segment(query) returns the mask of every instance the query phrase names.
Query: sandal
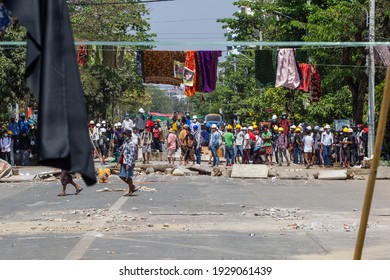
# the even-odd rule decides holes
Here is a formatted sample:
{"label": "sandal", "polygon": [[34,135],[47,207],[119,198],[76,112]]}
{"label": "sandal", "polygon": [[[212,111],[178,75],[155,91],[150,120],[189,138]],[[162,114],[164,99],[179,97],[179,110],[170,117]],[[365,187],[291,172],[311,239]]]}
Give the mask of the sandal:
{"label": "sandal", "polygon": [[78,188],[80,189],[76,190],[75,195],[79,194],[83,189],[84,188]]}
{"label": "sandal", "polygon": [[56,196],[61,196],[59,197],[63,196],[67,196],[66,195],[65,193],[61,193]]}

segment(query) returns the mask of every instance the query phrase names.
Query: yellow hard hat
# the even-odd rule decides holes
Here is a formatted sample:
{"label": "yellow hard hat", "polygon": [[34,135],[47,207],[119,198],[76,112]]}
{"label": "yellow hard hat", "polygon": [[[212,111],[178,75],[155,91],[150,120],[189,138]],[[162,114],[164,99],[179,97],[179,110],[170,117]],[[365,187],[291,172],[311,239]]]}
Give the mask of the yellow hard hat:
{"label": "yellow hard hat", "polygon": [[301,132],[301,129],[300,128],[296,128],[295,131],[296,132]]}
{"label": "yellow hard hat", "polygon": [[275,125],[274,128],[274,130],[278,130],[278,126]]}
{"label": "yellow hard hat", "polygon": [[11,130],[8,130],[8,135],[12,135],[13,134]]}
{"label": "yellow hard hat", "polygon": [[255,123],[255,125],[253,125],[253,129],[258,129],[258,127]]}
{"label": "yellow hard hat", "polygon": [[241,125],[239,124],[237,124],[236,127],[236,129],[241,129]]}
{"label": "yellow hard hat", "polygon": [[228,125],[227,128],[229,130],[233,129],[232,125]]}
{"label": "yellow hard hat", "polygon": [[284,132],[284,128],[283,127],[279,127],[278,130],[280,132]]}
{"label": "yellow hard hat", "polygon": [[348,133],[348,128],[346,127],[343,128],[343,133]]}
{"label": "yellow hard hat", "polygon": [[252,126],[255,126],[256,124],[255,120],[253,123],[252,121]]}

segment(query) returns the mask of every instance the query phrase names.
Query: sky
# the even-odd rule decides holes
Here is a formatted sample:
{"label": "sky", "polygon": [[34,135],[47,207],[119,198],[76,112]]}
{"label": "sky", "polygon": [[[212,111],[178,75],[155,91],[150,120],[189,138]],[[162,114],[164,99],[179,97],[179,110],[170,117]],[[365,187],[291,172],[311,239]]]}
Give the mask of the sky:
{"label": "sky", "polygon": [[[208,45],[207,42],[216,41],[226,41],[221,23],[215,21],[220,18],[232,17],[232,15],[238,8],[232,4],[235,0],[175,0],[161,3],[150,3],[146,4],[150,9],[150,14],[151,32],[157,34],[156,41],[167,42],[178,42],[178,45],[160,46],[155,49],[162,50],[226,50],[226,46],[216,46]],[[200,41],[206,44],[198,45],[191,45],[191,42],[198,42]]]}

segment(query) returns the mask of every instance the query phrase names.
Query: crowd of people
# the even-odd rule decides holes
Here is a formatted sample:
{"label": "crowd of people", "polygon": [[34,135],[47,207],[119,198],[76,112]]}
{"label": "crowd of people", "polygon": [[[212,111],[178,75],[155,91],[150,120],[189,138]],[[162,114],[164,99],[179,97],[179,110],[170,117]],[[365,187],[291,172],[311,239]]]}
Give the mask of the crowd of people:
{"label": "crowd of people", "polygon": [[[163,153],[167,153],[168,163],[173,164],[178,160],[180,165],[201,165],[202,154],[209,153],[208,163],[213,166],[220,166],[220,156],[225,157],[227,167],[236,164],[253,164],[304,165],[308,168],[315,164],[321,167],[339,166],[347,168],[361,165],[363,158],[367,156],[368,129],[361,124],[350,127],[344,126],[341,131],[336,131],[328,124],[321,126],[317,125],[313,127],[304,123],[293,125],[284,112],[279,119],[274,115],[271,120],[265,122],[253,123],[247,125],[235,123],[223,125],[219,127],[215,124],[200,123],[196,115],[192,116],[187,112],[181,117],[178,112],[174,112],[172,117],[166,121],[153,121],[152,116],[146,117],[142,107],[134,121],[126,114],[124,120],[115,124],[108,129],[105,121],[95,124],[92,120],[90,124],[91,138],[95,146],[94,150],[96,158],[100,153],[104,162],[109,151],[118,158],[120,154],[120,148],[124,142],[123,131],[131,131],[131,139],[136,149],[135,156],[138,161],[138,150],[142,151],[141,163],[150,163],[152,151],[158,152],[159,161],[162,160]],[[176,150],[180,150],[180,155],[176,157]]]}
{"label": "crowd of people", "polygon": [[21,165],[23,166],[30,165],[30,159],[35,155],[37,151],[36,138],[36,131],[35,127],[26,116],[25,113],[21,113],[18,120],[16,120],[16,116],[12,115],[7,125],[3,127],[0,127],[0,155],[1,159],[6,161],[13,166],[16,165]]}

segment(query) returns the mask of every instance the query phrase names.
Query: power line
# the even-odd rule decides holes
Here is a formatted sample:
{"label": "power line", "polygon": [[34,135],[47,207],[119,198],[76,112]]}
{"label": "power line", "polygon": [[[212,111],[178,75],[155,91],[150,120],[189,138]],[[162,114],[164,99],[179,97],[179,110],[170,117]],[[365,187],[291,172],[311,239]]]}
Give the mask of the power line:
{"label": "power line", "polygon": [[174,0],[142,0],[144,1],[126,2],[74,2],[76,3],[70,2],[66,2],[69,4],[67,5],[84,6],[103,5],[129,5],[133,4],[152,3],[161,2],[176,1]]}

